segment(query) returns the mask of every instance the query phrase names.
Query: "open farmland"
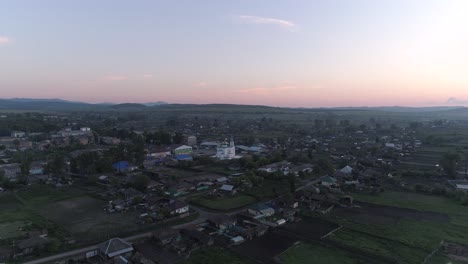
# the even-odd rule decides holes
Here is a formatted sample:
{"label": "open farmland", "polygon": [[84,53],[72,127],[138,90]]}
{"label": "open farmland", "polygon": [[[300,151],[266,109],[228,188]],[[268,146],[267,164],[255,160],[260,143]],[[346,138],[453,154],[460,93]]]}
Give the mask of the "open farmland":
{"label": "open farmland", "polygon": [[374,203],[366,208],[350,209],[338,209],[330,218],[345,227],[326,238],[333,242],[365,251],[376,253],[386,258],[393,259],[407,263],[421,263],[424,258],[439,245],[442,240],[468,244],[468,212],[465,207],[459,205],[448,198],[411,193],[397,192],[386,192],[376,196],[366,195],[354,195],[357,200]]}
{"label": "open farmland", "polygon": [[280,256],[280,260],[285,264],[308,264],[312,261],[315,263],[329,263],[352,264],[357,264],[364,263],[361,258],[348,252],[331,247],[323,246],[325,245],[306,243],[298,243],[289,249]]}
{"label": "open farmland", "polygon": [[468,134],[465,129],[452,128],[452,129],[433,128],[433,129],[418,131],[418,137],[423,139],[423,144],[417,151],[404,159],[398,166],[399,169],[416,169],[423,171],[436,171],[435,165],[440,163],[440,161],[444,154],[457,151],[458,152],[468,149]]}
{"label": "open farmland", "polygon": [[5,193],[0,196],[0,237],[3,239],[13,239],[23,237],[28,230],[40,228],[52,228],[55,224],[51,224],[47,214],[43,216],[40,212],[41,208],[55,201],[61,200],[83,195],[82,191],[72,187],[68,187],[59,190],[51,187],[43,186],[35,186],[22,189],[15,193]]}
{"label": "open farmland", "polygon": [[272,259],[274,258],[286,250],[299,240],[293,235],[286,232],[278,231],[271,231],[263,236],[246,242],[238,246],[233,248],[233,251],[247,258],[255,260],[258,263],[272,263]]}

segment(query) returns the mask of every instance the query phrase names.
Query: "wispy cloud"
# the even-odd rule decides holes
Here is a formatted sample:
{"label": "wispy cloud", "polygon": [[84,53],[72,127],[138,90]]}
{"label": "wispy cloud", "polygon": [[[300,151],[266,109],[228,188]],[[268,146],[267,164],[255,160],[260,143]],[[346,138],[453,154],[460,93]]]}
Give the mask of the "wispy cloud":
{"label": "wispy cloud", "polygon": [[198,87],[207,87],[209,85],[208,82],[202,81],[199,82],[194,84],[193,86]]}
{"label": "wispy cloud", "polygon": [[12,39],[10,37],[4,36],[0,36],[0,45],[4,45],[8,44],[12,42]]}
{"label": "wispy cloud", "polygon": [[265,94],[269,91],[268,90],[267,88],[251,88],[249,89],[243,89],[236,91],[239,93],[256,94]]}
{"label": "wispy cloud", "polygon": [[454,97],[450,97],[447,101],[448,104],[453,104],[466,105],[468,104],[468,100],[459,99]]}
{"label": "wispy cloud", "polygon": [[273,88],[273,89],[278,90],[294,90],[298,88],[296,86],[284,85],[286,86],[281,86]]}
{"label": "wispy cloud", "polygon": [[103,79],[107,81],[121,81],[130,79],[127,77],[129,76],[121,75],[106,75],[108,76],[104,76]]}
{"label": "wispy cloud", "polygon": [[153,75],[151,74],[144,74],[142,75],[143,79],[144,79],[148,80],[153,78]]}
{"label": "wispy cloud", "polygon": [[235,92],[240,93],[249,94],[264,95],[278,92],[292,90],[296,90],[297,88],[296,86],[286,85],[284,86],[278,86],[269,88],[261,87],[260,87],[245,89],[238,90]]}
{"label": "wispy cloud", "polygon": [[289,31],[293,32],[297,31],[297,26],[294,22],[286,20],[271,18],[261,17],[257,16],[243,15],[239,15],[235,17],[242,22],[246,23],[255,24],[267,24],[279,26]]}

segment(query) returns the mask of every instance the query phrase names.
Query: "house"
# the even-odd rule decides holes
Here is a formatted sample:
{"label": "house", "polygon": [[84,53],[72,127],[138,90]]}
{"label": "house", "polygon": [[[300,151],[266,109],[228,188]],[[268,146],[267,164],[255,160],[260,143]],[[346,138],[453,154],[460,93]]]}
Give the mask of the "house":
{"label": "house", "polygon": [[142,197],[144,196],[143,193],[133,188],[129,188],[127,189],[123,189],[120,191],[122,195],[123,195],[126,200],[132,200],[137,197]]}
{"label": "house", "polygon": [[50,242],[51,241],[47,238],[42,236],[35,236],[21,241],[15,246],[23,253],[21,254],[27,255],[31,254],[35,251],[40,251],[44,249]]}
{"label": "house", "polygon": [[313,170],[313,165],[311,164],[301,164],[303,165],[294,166],[291,170],[291,172],[295,174],[296,176],[299,175],[300,172],[305,173],[311,173]]}
{"label": "house", "polygon": [[189,212],[189,205],[186,203],[182,201],[178,200],[171,200],[167,205],[167,209],[168,209],[171,215],[179,215],[184,214]]}
{"label": "house", "polygon": [[299,204],[297,200],[296,202],[292,197],[290,198],[283,197],[278,199],[277,199],[276,203],[282,207],[285,208],[293,208],[293,209],[297,208]]}
{"label": "house", "polygon": [[229,228],[234,226],[236,224],[236,220],[226,215],[221,215],[214,218],[208,220],[209,224],[210,223],[217,228],[221,230],[225,230]]}
{"label": "house", "polygon": [[219,189],[219,191],[223,193],[234,194],[236,193],[235,187],[233,185],[229,185],[226,184],[222,185]]}
{"label": "house", "polygon": [[103,144],[110,145],[116,145],[120,144],[121,140],[119,138],[111,137],[101,137],[101,141]]}
{"label": "house", "polygon": [[150,159],[158,159],[165,158],[171,155],[171,152],[170,147],[150,147],[147,151],[147,158]]}
{"label": "house", "polygon": [[275,214],[275,210],[269,206],[263,203],[259,203],[252,205],[246,210],[250,213],[256,216],[271,216]]}
{"label": "house", "polygon": [[344,168],[340,169],[340,173],[341,172],[345,174],[349,174],[348,175],[352,173],[353,171],[353,169],[349,166],[345,166]]}
{"label": "house", "polygon": [[22,131],[12,131],[11,133],[11,137],[14,138],[24,138],[26,135],[26,133]]}
{"label": "house", "polygon": [[237,237],[232,237],[230,240],[233,246],[234,245],[238,245],[246,241],[245,240],[242,236],[235,236]]}
{"label": "house", "polygon": [[192,184],[185,182],[180,182],[182,183],[178,183],[170,185],[167,189],[166,194],[171,196],[173,197],[177,197],[186,193],[190,191],[195,189],[196,187]]}
{"label": "house", "polygon": [[290,166],[290,162],[286,161],[282,161],[275,163],[266,165],[259,168],[257,169],[260,171],[271,173],[279,171],[283,173],[285,175],[289,173]]}
{"label": "house", "polygon": [[109,177],[105,175],[102,175],[98,177],[98,182],[101,183],[105,184],[109,183]]}
{"label": "house", "polygon": [[210,148],[212,149],[217,147],[218,145],[218,143],[213,141],[204,141],[206,142],[202,142],[200,145],[200,146],[205,148],[206,149]]}
{"label": "house", "polygon": [[262,149],[261,147],[257,146],[252,146],[250,147],[242,145],[238,145],[237,147],[236,145],[236,149],[240,150],[241,152],[250,153],[259,153]]}
{"label": "house", "polygon": [[195,136],[188,136],[187,141],[187,145],[192,146],[196,146],[197,144],[197,137]]}
{"label": "house", "polygon": [[228,180],[228,178],[226,177],[219,177],[221,178],[217,178],[216,181],[216,182],[220,184],[223,183],[227,182]]}
{"label": "house", "polygon": [[201,246],[209,246],[213,245],[214,241],[214,239],[210,236],[200,231],[192,229],[182,229],[180,232],[182,236],[189,238],[191,240],[197,244]]}
{"label": "house", "polygon": [[258,237],[262,236],[268,231],[269,227],[265,225],[257,225],[255,228],[255,235]]}
{"label": "house", "polygon": [[44,174],[44,168],[43,164],[42,164],[38,162],[33,162],[30,167],[29,174],[30,175],[40,175]]}
{"label": "house", "polygon": [[321,185],[324,186],[328,187],[333,186],[337,184],[337,180],[334,178],[330,176],[325,176],[321,178]]}
{"label": "house", "polygon": [[282,215],[287,221],[292,222],[294,221],[296,213],[296,210],[295,210],[291,208],[288,208],[282,211]]}
{"label": "house", "polygon": [[123,256],[129,256],[134,250],[133,246],[129,243],[119,238],[113,238],[103,243],[98,246],[98,253],[101,257],[105,259],[109,259],[118,257]]}
{"label": "house", "polygon": [[177,230],[170,228],[163,228],[153,232],[152,237],[153,235],[153,240],[158,244],[163,246],[171,243],[180,239],[180,234]]}
{"label": "house", "polygon": [[80,136],[79,138],[78,136],[78,143],[81,145],[88,145],[90,143],[90,139],[88,137],[84,136]]}
{"label": "house", "polygon": [[258,237],[262,236],[267,232],[269,227],[266,225],[261,224],[255,225],[250,225],[246,224],[248,225],[236,226],[236,230],[243,238],[248,239],[253,239],[254,237]]}
{"label": "house", "polygon": [[8,164],[0,165],[0,171],[3,171],[3,177],[13,182],[16,181],[17,181],[17,177],[21,174],[21,170],[20,165],[16,163],[11,163],[13,164]]}

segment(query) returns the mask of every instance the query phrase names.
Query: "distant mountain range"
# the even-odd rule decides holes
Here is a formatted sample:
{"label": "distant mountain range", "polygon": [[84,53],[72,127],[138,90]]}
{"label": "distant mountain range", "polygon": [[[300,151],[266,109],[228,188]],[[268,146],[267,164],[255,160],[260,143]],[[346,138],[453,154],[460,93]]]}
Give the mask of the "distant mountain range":
{"label": "distant mountain range", "polygon": [[392,106],[384,106],[380,107],[335,107],[330,109],[345,110],[372,110],[376,111],[393,112],[430,112],[445,111],[458,109],[465,108],[462,106],[446,106],[424,107],[412,107]]}
{"label": "distant mountain range", "polygon": [[[154,107],[169,106],[179,107],[188,106],[210,107],[237,106],[241,107],[244,105],[234,105],[236,104],[227,105],[207,104],[203,105],[187,104],[183,105],[177,104],[172,104],[162,101],[143,103],[123,103],[119,104],[111,103],[90,103],[65,100],[57,98],[45,99],[19,98],[12,98],[10,99],[0,99],[0,110],[46,111],[61,111],[112,110],[129,110],[136,111]],[[441,113],[464,114],[468,108],[461,106],[447,106],[425,107],[412,107],[390,106],[384,106],[382,107],[343,107],[321,108],[282,108],[285,109],[318,110],[328,111],[332,110],[339,111],[376,111],[400,113],[425,113],[434,112]],[[256,108],[273,108],[268,106],[261,106],[257,105]],[[246,104],[244,107],[248,107]]]}
{"label": "distant mountain range", "polygon": [[142,104],[130,103],[119,104],[111,103],[90,103],[75,101],[64,100],[59,98],[43,99],[21,98],[13,98],[9,99],[0,99],[0,109],[23,110],[44,110],[53,111],[70,110],[68,111],[77,110],[97,110],[101,108],[126,108],[130,107],[133,108],[138,107],[140,108],[166,105],[169,103],[163,101],[143,103]]}

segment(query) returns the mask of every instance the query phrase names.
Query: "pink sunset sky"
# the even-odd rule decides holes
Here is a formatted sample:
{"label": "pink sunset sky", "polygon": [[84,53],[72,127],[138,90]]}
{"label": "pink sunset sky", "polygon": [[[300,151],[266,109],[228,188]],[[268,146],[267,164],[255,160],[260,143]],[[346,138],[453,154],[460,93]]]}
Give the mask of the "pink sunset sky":
{"label": "pink sunset sky", "polygon": [[274,1],[186,1],[182,4],[170,1],[109,1],[26,1],[1,1],[0,6],[0,98],[55,98],[91,102],[141,102],[164,101],[172,103],[219,103],[303,107],[362,106],[413,106],[468,105],[468,2],[461,0],[394,0]]}

